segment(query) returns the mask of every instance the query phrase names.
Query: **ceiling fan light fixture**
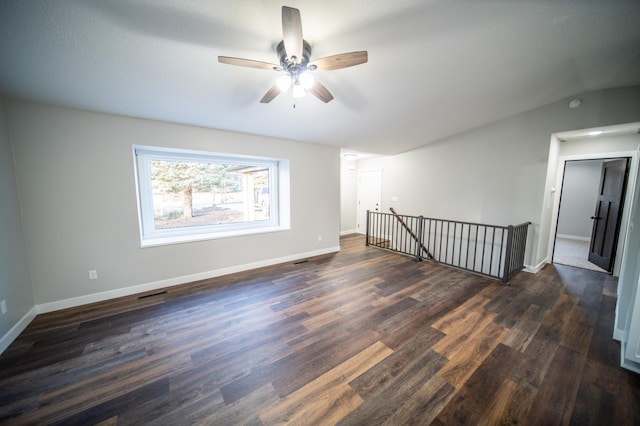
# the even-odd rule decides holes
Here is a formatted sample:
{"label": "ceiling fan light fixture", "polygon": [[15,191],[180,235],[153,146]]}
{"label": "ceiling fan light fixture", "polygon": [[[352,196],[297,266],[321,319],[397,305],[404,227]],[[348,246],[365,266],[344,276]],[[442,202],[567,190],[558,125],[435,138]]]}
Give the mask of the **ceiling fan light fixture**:
{"label": "ceiling fan light fixture", "polygon": [[313,86],[315,78],[314,79],[313,75],[308,72],[304,72],[299,75],[299,81],[302,86],[306,89],[309,89]]}
{"label": "ceiling fan light fixture", "polygon": [[303,86],[298,82],[299,83],[294,84],[293,89],[293,97],[296,98],[301,98],[305,96],[305,90]]}
{"label": "ceiling fan light fixture", "polygon": [[337,54],[314,60],[314,63],[310,63],[312,49],[310,44],[303,38],[300,12],[298,9],[282,5],[282,40],[277,44],[276,49],[279,64],[241,58],[225,56],[217,56],[220,63],[279,72],[283,72],[274,85],[270,87],[260,101],[262,103],[268,103],[281,93],[288,91],[292,86],[293,98],[299,98],[305,96],[307,90],[322,102],[327,103],[334,99],[333,95],[321,82],[317,80],[308,72],[336,70],[362,64],[368,61],[368,51],[356,51]]}
{"label": "ceiling fan light fixture", "polygon": [[284,74],[277,79],[276,83],[281,92],[286,92],[289,88],[291,86],[292,80],[291,76],[288,74]]}

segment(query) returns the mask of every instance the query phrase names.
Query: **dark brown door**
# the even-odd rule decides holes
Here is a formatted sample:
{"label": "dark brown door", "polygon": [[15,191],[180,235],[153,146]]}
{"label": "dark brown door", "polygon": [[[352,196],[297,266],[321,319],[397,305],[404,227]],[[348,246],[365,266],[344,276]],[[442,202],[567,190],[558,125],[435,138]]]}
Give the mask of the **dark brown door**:
{"label": "dark brown door", "polygon": [[593,226],[588,261],[612,273],[622,213],[622,208],[626,183],[628,158],[603,161],[599,195],[596,205],[594,216],[592,216]]}

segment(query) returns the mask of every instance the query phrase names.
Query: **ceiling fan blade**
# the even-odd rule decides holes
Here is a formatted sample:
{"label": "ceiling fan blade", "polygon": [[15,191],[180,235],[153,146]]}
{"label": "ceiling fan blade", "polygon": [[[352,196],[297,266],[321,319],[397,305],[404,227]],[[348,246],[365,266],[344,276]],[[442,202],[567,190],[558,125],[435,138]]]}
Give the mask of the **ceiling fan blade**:
{"label": "ceiling fan blade", "polygon": [[302,26],[300,12],[298,9],[282,6],[282,27],[285,50],[289,58],[296,57],[298,62],[302,60],[303,56],[303,41]]}
{"label": "ceiling fan blade", "polygon": [[263,97],[260,102],[263,103],[268,103],[272,100],[279,94],[280,94],[280,89],[279,89],[277,84],[276,84],[270,88]]}
{"label": "ceiling fan blade", "polygon": [[240,66],[252,68],[262,69],[269,70],[280,70],[283,68],[280,66],[275,64],[259,61],[247,59],[231,57],[222,56],[218,56],[218,61],[221,63]]}
{"label": "ceiling fan blade", "polygon": [[368,51],[354,51],[356,52],[343,53],[322,58],[312,61],[311,64],[316,66],[318,71],[323,71],[334,70],[353,66],[368,62]]}
{"label": "ceiling fan blade", "polygon": [[307,90],[312,94],[322,101],[327,103],[334,99],[333,95],[329,91],[327,88],[316,80],[315,80],[312,86]]}

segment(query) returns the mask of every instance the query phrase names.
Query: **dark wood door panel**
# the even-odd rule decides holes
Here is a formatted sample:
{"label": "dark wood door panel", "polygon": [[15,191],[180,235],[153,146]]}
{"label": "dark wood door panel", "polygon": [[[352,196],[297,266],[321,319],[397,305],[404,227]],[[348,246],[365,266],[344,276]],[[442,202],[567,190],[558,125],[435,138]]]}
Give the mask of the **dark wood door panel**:
{"label": "dark wood door panel", "polygon": [[612,272],[617,244],[627,179],[628,163],[627,157],[613,160],[608,160],[603,163],[601,176],[599,196],[596,205],[594,216],[592,216],[593,226],[588,260],[606,271]]}

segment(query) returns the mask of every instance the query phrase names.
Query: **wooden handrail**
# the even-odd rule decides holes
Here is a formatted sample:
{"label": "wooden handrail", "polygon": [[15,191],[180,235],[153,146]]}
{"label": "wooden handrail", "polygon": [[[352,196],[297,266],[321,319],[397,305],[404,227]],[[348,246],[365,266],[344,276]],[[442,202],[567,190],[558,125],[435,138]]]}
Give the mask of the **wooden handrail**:
{"label": "wooden handrail", "polygon": [[[393,207],[390,207],[390,211],[392,212],[395,217],[402,225],[416,242],[420,241],[413,231],[409,228],[400,216],[401,215],[397,214]],[[425,246],[420,242],[420,245],[422,249],[427,255],[427,256],[430,260],[434,260],[433,256]]]}

